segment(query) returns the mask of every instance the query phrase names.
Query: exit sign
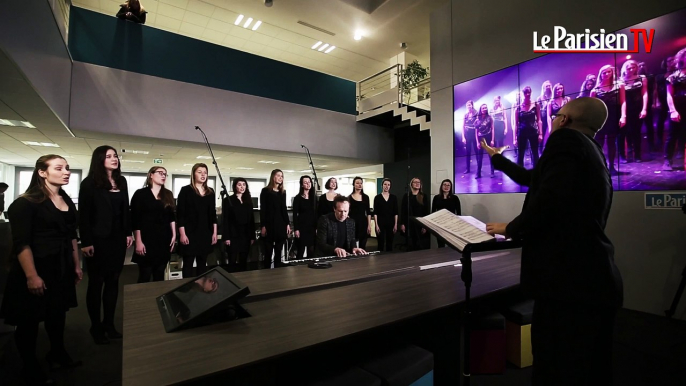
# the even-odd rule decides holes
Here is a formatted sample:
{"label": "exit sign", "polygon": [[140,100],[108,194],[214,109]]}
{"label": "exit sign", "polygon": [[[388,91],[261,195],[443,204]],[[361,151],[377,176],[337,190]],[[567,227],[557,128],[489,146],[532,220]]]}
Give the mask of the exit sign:
{"label": "exit sign", "polygon": [[645,193],[645,209],[681,209],[684,204],[686,204],[686,193]]}
{"label": "exit sign", "polygon": [[153,159],[153,163],[156,164],[163,164],[163,159]]}

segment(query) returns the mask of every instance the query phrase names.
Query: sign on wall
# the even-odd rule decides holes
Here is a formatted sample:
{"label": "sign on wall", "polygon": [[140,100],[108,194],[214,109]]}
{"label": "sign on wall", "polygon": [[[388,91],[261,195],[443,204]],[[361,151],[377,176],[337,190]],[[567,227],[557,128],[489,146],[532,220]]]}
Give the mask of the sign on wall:
{"label": "sign on wall", "polygon": [[645,193],[645,209],[681,209],[686,203],[686,193],[676,193],[672,192],[670,193]]}

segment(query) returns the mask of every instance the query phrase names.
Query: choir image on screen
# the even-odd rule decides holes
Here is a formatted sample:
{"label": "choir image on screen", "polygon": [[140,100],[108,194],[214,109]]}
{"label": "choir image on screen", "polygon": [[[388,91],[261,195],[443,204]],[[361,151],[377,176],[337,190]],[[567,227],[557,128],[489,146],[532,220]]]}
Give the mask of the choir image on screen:
{"label": "choir image on screen", "polygon": [[[508,147],[504,154],[521,166],[533,168],[542,154],[552,126],[552,120],[569,101],[581,97],[594,97],[602,100],[608,108],[608,120],[594,138],[603,148],[609,172],[616,190],[657,190],[686,189],[686,179],[680,171],[684,170],[684,147],[686,143],[686,129],[683,122],[685,91],[686,49],[681,42],[686,38],[686,24],[679,23],[686,15],[686,9],[653,20],[657,25],[678,24],[655,38],[651,52],[640,52],[632,55],[599,53],[549,54],[454,86],[455,193],[526,192],[506,176],[494,173],[490,164],[492,179],[482,179],[483,163],[483,152],[479,144],[483,137],[489,146]],[[472,154],[477,155],[474,169]],[[533,95],[540,85],[540,93]]]}

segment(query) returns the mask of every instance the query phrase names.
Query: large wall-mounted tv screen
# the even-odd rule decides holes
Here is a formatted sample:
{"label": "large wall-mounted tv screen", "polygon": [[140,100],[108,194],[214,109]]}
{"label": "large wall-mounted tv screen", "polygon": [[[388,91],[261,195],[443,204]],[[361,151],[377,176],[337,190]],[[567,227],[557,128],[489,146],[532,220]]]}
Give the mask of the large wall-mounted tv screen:
{"label": "large wall-mounted tv screen", "polygon": [[[647,53],[641,48],[639,53],[625,54],[603,53],[552,53],[454,86],[454,185],[456,193],[498,193],[527,191],[499,171],[493,171],[488,155],[480,149],[479,140],[485,138],[496,146],[509,146],[505,156],[527,168],[533,168],[543,151],[551,126],[551,116],[569,101],[582,96],[595,96],[605,101],[609,112],[608,121],[595,138],[603,147],[615,190],[669,190],[686,189],[684,152],[686,141],[686,53],[679,64],[675,56],[681,50],[686,50],[686,8],[616,32],[629,34],[632,28],[655,29],[651,52]],[[668,99],[672,99],[681,119],[670,113]],[[621,120],[622,102],[626,104],[626,118]],[[539,124],[542,135],[538,135]]]}

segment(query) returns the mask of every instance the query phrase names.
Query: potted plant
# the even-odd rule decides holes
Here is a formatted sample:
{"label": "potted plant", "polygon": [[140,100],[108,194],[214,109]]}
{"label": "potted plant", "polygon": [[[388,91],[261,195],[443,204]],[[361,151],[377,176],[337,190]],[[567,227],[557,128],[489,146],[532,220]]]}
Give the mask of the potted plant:
{"label": "potted plant", "polygon": [[400,86],[404,95],[408,95],[407,96],[409,104],[409,99],[412,89],[416,87],[419,83],[429,75],[429,67],[425,68],[417,61],[419,60],[414,60],[413,62],[406,65],[404,69],[400,73]]}

